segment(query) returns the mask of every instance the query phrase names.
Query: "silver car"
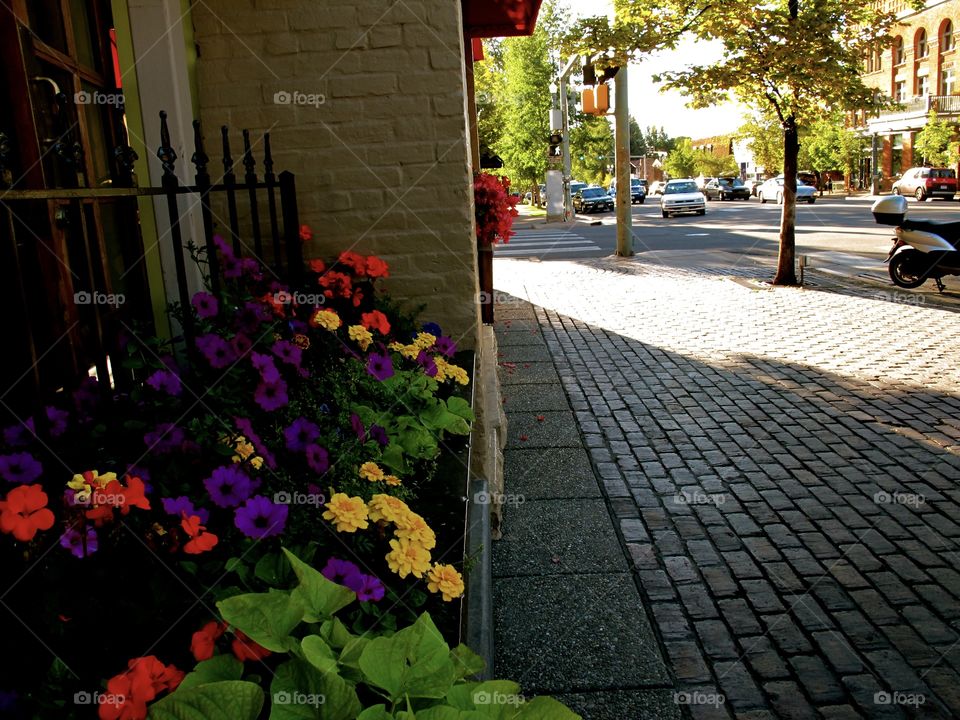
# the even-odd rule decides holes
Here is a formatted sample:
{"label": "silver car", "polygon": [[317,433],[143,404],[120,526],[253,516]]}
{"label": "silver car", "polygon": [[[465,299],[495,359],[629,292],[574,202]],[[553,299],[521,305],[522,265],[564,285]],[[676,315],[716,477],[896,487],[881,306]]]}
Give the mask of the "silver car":
{"label": "silver car", "polygon": [[667,218],[677,214],[693,212],[699,215],[705,215],[706,209],[706,201],[704,196],[697,188],[696,180],[690,179],[677,179],[668,181],[663,188],[663,192],[661,196],[661,207],[662,217]]}
{"label": "silver car", "polygon": [[[775,200],[777,204],[783,204],[784,184],[784,175],[780,175],[763,182],[757,189],[757,196],[762,204],[769,200]],[[812,205],[815,201],[816,189],[810,185],[806,185],[798,177],[797,182],[797,202],[805,201]]]}

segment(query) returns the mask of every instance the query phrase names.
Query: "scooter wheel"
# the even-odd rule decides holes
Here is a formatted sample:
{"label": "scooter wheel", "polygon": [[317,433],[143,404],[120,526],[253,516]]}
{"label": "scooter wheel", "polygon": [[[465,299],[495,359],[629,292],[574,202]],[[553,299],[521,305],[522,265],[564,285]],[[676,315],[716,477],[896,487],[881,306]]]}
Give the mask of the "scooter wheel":
{"label": "scooter wheel", "polygon": [[916,272],[922,261],[920,254],[915,251],[905,251],[896,254],[890,259],[888,269],[890,277],[894,284],[900,287],[910,289],[918,287],[924,283],[927,279],[924,273]]}

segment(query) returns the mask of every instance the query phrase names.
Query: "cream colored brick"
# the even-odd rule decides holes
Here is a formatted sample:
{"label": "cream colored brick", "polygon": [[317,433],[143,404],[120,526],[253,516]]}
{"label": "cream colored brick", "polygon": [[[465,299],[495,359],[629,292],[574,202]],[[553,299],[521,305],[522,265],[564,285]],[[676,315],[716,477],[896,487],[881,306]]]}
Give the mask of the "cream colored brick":
{"label": "cream colored brick", "polygon": [[404,73],[400,76],[399,85],[401,92],[407,95],[430,95],[436,92],[439,80],[438,73],[425,70],[417,72],[417,69],[411,68],[411,72]]}
{"label": "cream colored brick", "polygon": [[344,50],[355,48],[363,48],[367,47],[368,41],[368,35],[365,31],[354,29],[348,30],[337,30],[335,37],[335,47]]}
{"label": "cream colored brick", "polygon": [[290,28],[296,30],[317,30],[325,32],[333,28],[355,28],[357,24],[357,8],[349,5],[338,5],[332,6],[321,3],[303,9],[304,2],[300,1],[301,10],[292,16],[289,21]]}
{"label": "cream colored brick", "polygon": [[402,92],[398,95],[379,97],[369,97],[364,101],[363,116],[367,118],[386,118],[392,120],[400,117],[415,126],[421,126],[427,121],[423,118],[429,111],[429,102],[427,98],[409,95]]}
{"label": "cream colored brick", "polygon": [[450,117],[457,116],[466,119],[466,114],[467,108],[464,96],[462,95],[450,95],[435,97],[432,99],[431,103],[436,114],[441,117]]}
{"label": "cream colored brick", "polygon": [[395,25],[384,25],[383,24],[372,27],[369,33],[369,46],[373,48],[381,48],[394,47],[400,45],[403,39],[402,31],[400,27]]}
{"label": "cream colored brick", "polygon": [[388,73],[370,74],[358,77],[353,76],[347,77],[335,77],[330,80],[330,94],[332,98],[369,96],[370,95],[389,95],[397,92],[397,79],[396,75]]}
{"label": "cream colored brick", "polygon": [[461,71],[464,65],[463,48],[459,45],[454,47],[446,46],[433,47],[429,50],[430,62],[431,67],[438,70],[454,70]]}
{"label": "cream colored brick", "polygon": [[352,53],[351,59],[355,60],[360,70],[368,72],[395,71],[405,72],[413,70],[427,69],[429,62],[428,50],[421,48],[403,48],[389,49],[383,49]]}

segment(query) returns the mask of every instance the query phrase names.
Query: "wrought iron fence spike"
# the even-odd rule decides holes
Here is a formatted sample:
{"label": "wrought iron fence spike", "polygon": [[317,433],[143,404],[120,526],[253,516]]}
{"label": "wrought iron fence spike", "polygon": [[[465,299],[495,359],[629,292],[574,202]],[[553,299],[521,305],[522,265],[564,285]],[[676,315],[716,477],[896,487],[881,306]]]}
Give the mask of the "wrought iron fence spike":
{"label": "wrought iron fence spike", "polygon": [[161,110],[159,113],[160,121],[160,146],[157,151],[157,157],[161,161],[164,171],[164,175],[175,175],[175,162],[178,157],[171,143],[166,111]]}

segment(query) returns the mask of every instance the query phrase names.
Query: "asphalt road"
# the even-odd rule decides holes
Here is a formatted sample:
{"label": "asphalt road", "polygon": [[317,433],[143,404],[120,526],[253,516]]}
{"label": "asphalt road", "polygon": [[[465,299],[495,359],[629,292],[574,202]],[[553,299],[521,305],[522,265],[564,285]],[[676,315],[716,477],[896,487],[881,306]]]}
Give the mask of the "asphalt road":
{"label": "asphalt road", "polygon": [[[658,197],[651,197],[642,205],[633,205],[633,251],[673,265],[714,266],[737,265],[741,267],[768,265],[777,254],[781,207],[771,202],[762,205],[755,197],[748,201],[708,201],[706,216],[688,215],[665,219],[661,216]],[[797,253],[808,257],[809,266],[832,274],[891,286],[883,260],[890,248],[893,228],[876,224],[870,212],[872,200],[866,197],[823,196],[813,204],[797,204]],[[530,217],[524,205],[514,227],[519,231],[508,245],[496,247],[496,257],[538,258],[542,261],[601,257],[613,254],[616,246],[616,218],[613,212],[577,216],[573,222],[548,224],[543,217]],[[938,200],[919,203],[910,199],[909,217],[960,221],[960,203]],[[944,279],[950,291],[960,299],[960,277]],[[928,282],[920,291],[936,292],[932,282]]]}

